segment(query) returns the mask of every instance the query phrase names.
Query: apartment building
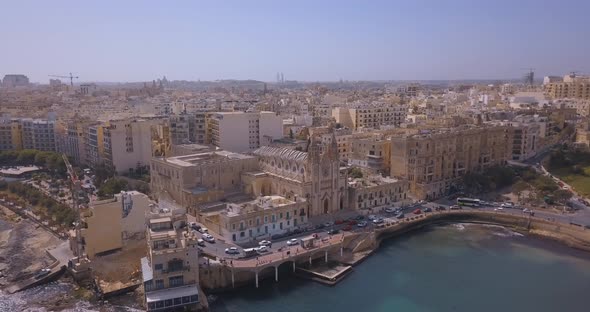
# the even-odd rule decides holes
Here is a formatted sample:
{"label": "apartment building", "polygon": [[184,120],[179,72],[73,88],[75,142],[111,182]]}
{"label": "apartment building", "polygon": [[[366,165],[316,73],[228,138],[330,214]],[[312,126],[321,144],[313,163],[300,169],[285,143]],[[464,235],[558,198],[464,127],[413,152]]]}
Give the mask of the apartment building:
{"label": "apartment building", "polygon": [[84,162],[87,166],[94,167],[104,162],[105,155],[104,152],[104,125],[95,123],[83,128],[84,153],[83,151]]}
{"label": "apartment building", "polygon": [[210,143],[224,150],[235,152],[250,152],[262,146],[268,145],[274,140],[283,138],[283,129],[282,118],[273,112],[264,111],[260,112],[219,112],[211,114],[208,123],[208,135]]}
{"label": "apartment building", "polygon": [[535,156],[540,149],[542,144],[540,143],[542,130],[539,124],[529,123],[519,123],[515,122],[511,123],[512,131],[512,143],[511,145],[512,149],[511,160],[523,161]]}
{"label": "apartment building", "polygon": [[350,140],[350,149],[351,151],[348,158],[348,164],[353,166],[360,167],[366,171],[371,173],[388,175],[390,171],[390,165],[391,141],[382,137],[380,134],[374,134],[364,138],[355,138]]}
{"label": "apartment building", "polygon": [[140,259],[144,291],[144,298],[147,311],[171,311],[182,310],[197,311],[199,303],[199,272],[197,238],[193,232],[189,232],[186,227],[181,227],[182,224],[186,224],[186,214],[173,212],[165,212],[149,213],[147,217],[147,225],[146,236],[148,248],[148,256]]}
{"label": "apartment building", "polygon": [[168,122],[170,129],[170,135],[171,143],[175,145],[191,143],[206,144],[207,140],[206,113],[202,112],[203,113],[198,113],[174,115],[169,116]]}
{"label": "apartment building", "polygon": [[377,129],[383,126],[398,126],[405,121],[407,114],[407,106],[403,105],[391,105],[375,103],[369,105],[360,105],[357,107],[352,108],[346,107],[337,107],[332,110],[332,117],[336,119],[336,122],[344,126],[355,130],[363,128],[370,128]]}
{"label": "apartment building", "polygon": [[55,121],[48,119],[34,119],[24,118],[19,120],[22,125],[22,133],[23,149],[34,149],[44,151],[56,151],[55,126]]}
{"label": "apartment building", "polygon": [[152,155],[152,127],[160,123],[161,119],[129,119],[125,120],[111,121],[104,127],[103,145],[104,144],[105,163],[112,168],[118,173],[125,173],[140,166],[144,166],[149,165]]}
{"label": "apartment building", "polygon": [[23,149],[22,134],[22,125],[18,119],[13,119],[6,117],[0,117],[0,151],[11,150],[19,150]]}
{"label": "apartment building", "polygon": [[68,156],[73,163],[80,164],[85,163],[86,159],[85,136],[85,127],[89,126],[91,122],[65,121],[58,121],[56,124],[55,132],[57,144],[57,151]]}
{"label": "apartment building", "polygon": [[28,86],[29,84],[29,79],[27,76],[20,74],[9,74],[5,75],[2,81],[2,86],[8,88]]}
{"label": "apartment building", "polygon": [[565,98],[590,100],[590,77],[585,76],[567,75],[563,77],[563,81],[555,82],[549,82],[544,84],[544,88],[545,94],[554,99]]}
{"label": "apartment building", "polygon": [[388,177],[383,177],[379,175],[370,176],[352,180],[348,182],[349,190],[349,202],[352,208],[358,210],[373,209],[385,206],[394,206],[401,207],[408,198],[409,194],[409,183],[405,180],[400,180]]}
{"label": "apartment building", "polygon": [[481,170],[496,165],[503,165],[510,158],[512,143],[512,130],[506,126],[463,126],[457,128],[435,131],[424,131],[420,134],[391,137],[391,176],[409,181],[411,191],[416,197],[430,199],[437,198],[447,193],[458,179],[467,173]]}

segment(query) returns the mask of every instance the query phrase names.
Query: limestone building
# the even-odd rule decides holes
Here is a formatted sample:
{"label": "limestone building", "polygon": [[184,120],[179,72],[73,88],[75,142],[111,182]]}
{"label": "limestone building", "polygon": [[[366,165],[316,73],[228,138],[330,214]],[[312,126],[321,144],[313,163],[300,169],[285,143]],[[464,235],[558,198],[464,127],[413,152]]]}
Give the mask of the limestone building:
{"label": "limestone building", "polygon": [[413,135],[395,137],[391,137],[391,176],[408,180],[410,184],[410,189],[415,196],[419,198],[431,199],[440,197],[448,193],[453,185],[459,178],[467,173],[481,170],[496,165],[503,165],[510,159],[512,144],[510,127],[500,126],[484,126],[478,127],[464,126],[447,130],[431,131]]}

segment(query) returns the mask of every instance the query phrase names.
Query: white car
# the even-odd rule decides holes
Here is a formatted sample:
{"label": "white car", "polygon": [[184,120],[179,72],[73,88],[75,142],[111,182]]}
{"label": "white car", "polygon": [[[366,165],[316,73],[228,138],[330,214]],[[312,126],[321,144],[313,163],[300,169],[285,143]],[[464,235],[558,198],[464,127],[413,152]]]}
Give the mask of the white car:
{"label": "white car", "polygon": [[397,210],[392,207],[389,207],[385,209],[385,212],[389,213],[393,213]]}
{"label": "white car", "polygon": [[238,249],[239,248],[233,247],[228,247],[230,248],[226,248],[225,251],[226,254],[238,254],[240,253]]}
{"label": "white car", "polygon": [[373,220],[377,219],[377,216],[373,215],[369,215],[368,218],[368,219],[372,221]]}
{"label": "white car", "polygon": [[493,210],[495,211],[501,211],[505,209],[502,207],[498,207]]}
{"label": "white car", "polygon": [[384,219],[382,218],[377,218],[373,220],[373,223],[376,224],[380,224],[384,222]]}
{"label": "white car", "polygon": [[204,227],[201,227],[198,231],[201,233],[208,233],[208,229]]}
{"label": "white car", "polygon": [[202,235],[202,239],[207,242],[212,243],[216,242],[215,241],[215,238],[211,235],[206,233]]}
{"label": "white car", "polygon": [[205,246],[205,241],[203,239],[198,239],[197,242],[198,247],[199,246],[203,246],[201,247]]}
{"label": "white car", "polygon": [[502,203],[500,207],[503,208],[511,208],[513,207],[513,203],[509,202],[505,202],[507,203]]}
{"label": "white car", "polygon": [[287,242],[287,245],[292,246],[297,245],[299,244],[299,240],[295,238],[291,239],[290,238]]}
{"label": "white car", "polygon": [[357,227],[365,227],[367,226],[367,222],[365,221],[361,221],[357,223]]}
{"label": "white car", "polygon": [[259,246],[263,246],[270,247],[272,246],[272,242],[267,240],[263,240],[259,242]]}
{"label": "white car", "polygon": [[269,247],[267,246],[260,246],[256,248],[255,248],[258,253],[264,253],[269,251]]}

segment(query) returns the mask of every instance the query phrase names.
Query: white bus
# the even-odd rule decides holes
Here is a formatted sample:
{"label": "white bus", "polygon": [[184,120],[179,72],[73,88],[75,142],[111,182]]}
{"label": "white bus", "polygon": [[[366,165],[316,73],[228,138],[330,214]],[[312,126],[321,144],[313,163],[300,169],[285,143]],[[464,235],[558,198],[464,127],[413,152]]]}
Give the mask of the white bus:
{"label": "white bus", "polygon": [[481,200],[477,199],[467,198],[457,198],[457,203],[459,206],[463,206],[478,207],[481,205]]}

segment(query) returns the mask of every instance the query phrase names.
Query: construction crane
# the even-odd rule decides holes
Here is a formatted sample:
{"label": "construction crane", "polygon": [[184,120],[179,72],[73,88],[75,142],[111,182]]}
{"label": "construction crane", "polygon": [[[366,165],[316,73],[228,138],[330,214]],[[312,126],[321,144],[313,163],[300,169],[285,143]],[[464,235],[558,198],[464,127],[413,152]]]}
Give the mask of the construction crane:
{"label": "construction crane", "polygon": [[80,263],[80,259],[82,250],[81,225],[81,212],[79,208],[79,194],[81,187],[81,183],[76,174],[65,153],[61,155],[66,166],[67,172],[70,178],[71,182],[72,204],[73,208],[76,213],[76,222],[75,226],[76,238],[76,244],[75,249],[77,262]]}
{"label": "construction crane", "polygon": [[73,76],[71,72],[70,71],[69,76],[55,75],[49,75],[49,77],[53,77],[60,78],[70,79],[70,83],[73,88],[73,79],[79,79],[79,77],[77,76]]}

